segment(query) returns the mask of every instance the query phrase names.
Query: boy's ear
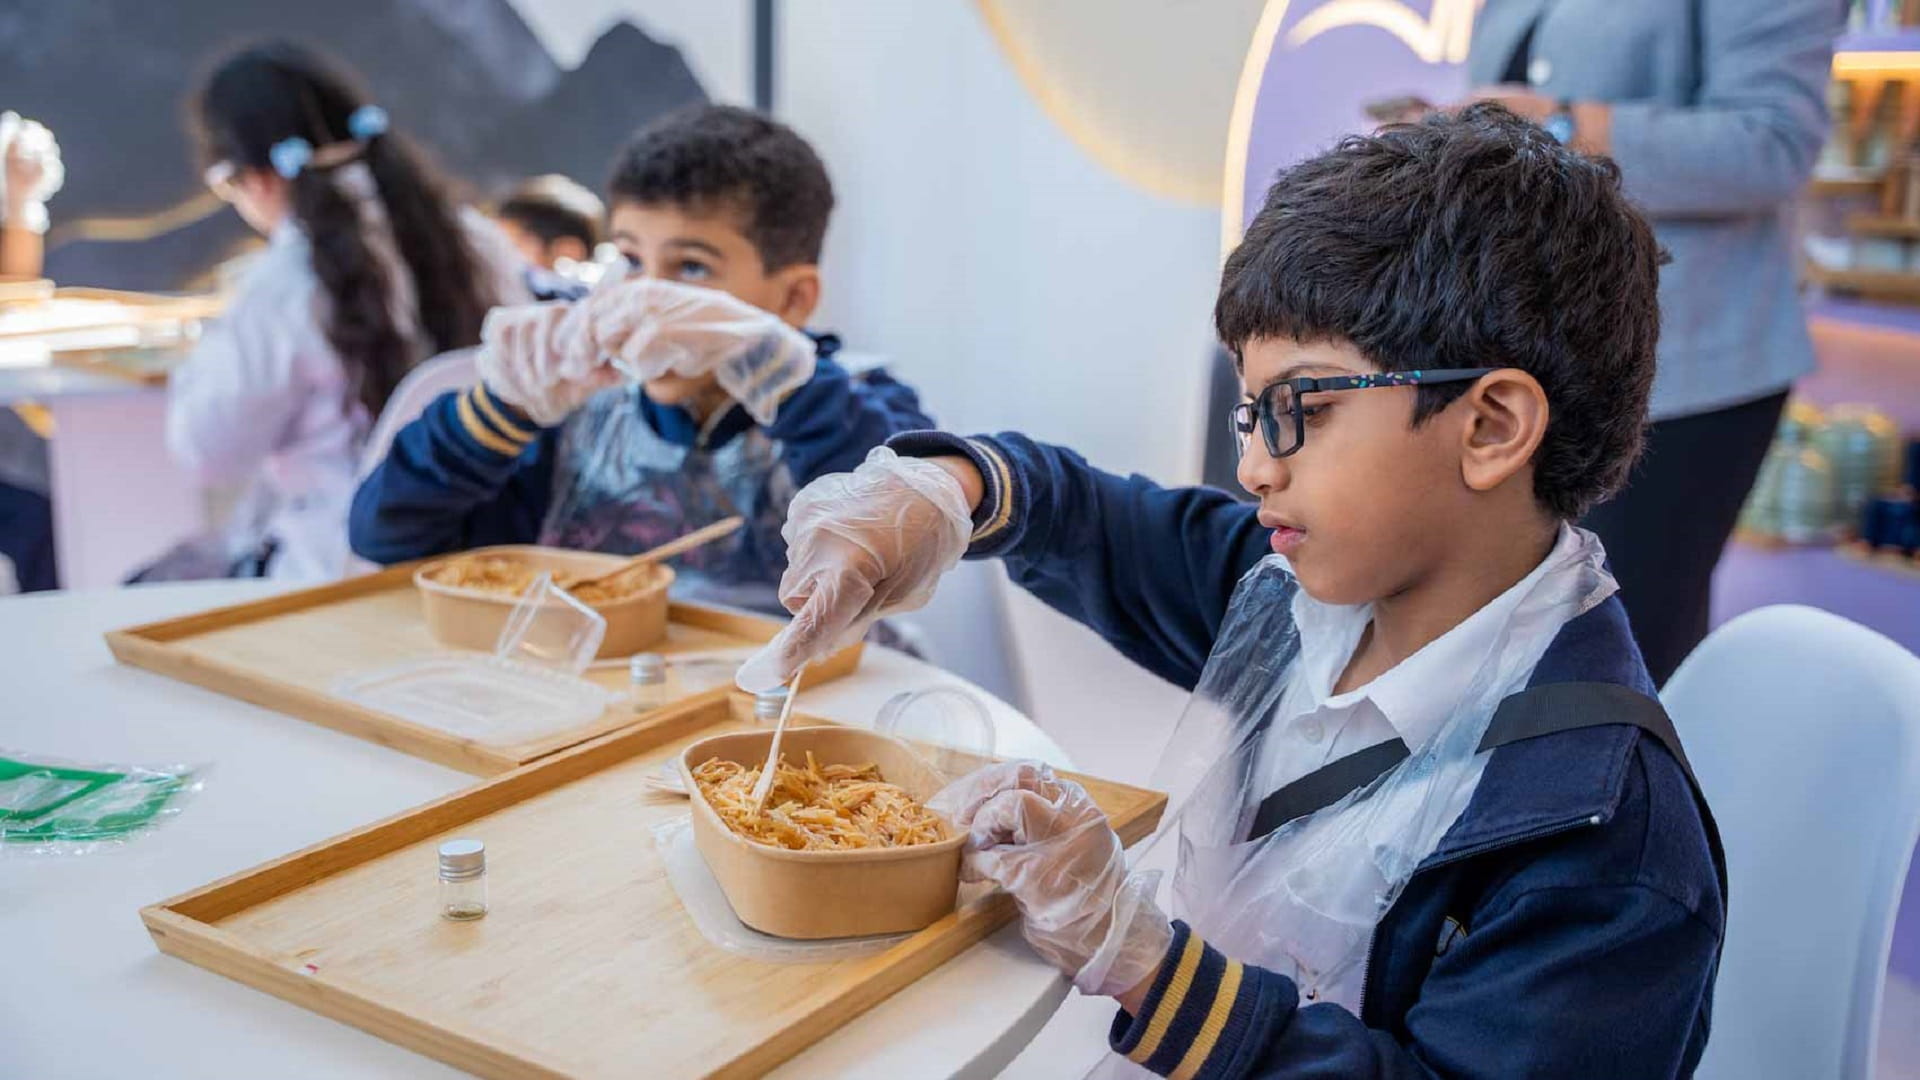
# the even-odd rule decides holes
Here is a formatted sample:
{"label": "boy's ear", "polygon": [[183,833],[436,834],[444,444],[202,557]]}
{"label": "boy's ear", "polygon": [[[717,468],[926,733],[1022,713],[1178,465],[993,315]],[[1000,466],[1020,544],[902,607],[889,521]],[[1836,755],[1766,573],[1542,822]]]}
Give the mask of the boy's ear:
{"label": "boy's ear", "polygon": [[1463,437],[1462,476],[1469,489],[1488,492],[1527,468],[1543,440],[1549,418],[1549,403],[1543,388],[1529,373],[1505,367],[1480,378],[1461,400],[1466,413]]}
{"label": "boy's ear", "polygon": [[817,308],[821,297],[822,284],[817,264],[797,264],[785,268],[775,274],[773,280],[776,303],[772,310],[792,327],[804,328]]}

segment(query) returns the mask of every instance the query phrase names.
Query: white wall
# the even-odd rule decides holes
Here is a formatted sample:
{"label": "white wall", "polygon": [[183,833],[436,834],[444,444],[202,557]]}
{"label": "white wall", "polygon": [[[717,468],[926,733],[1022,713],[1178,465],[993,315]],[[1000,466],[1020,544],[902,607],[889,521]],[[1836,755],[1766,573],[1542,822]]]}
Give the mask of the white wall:
{"label": "white wall", "polygon": [[[1217,274],[1218,210],[1152,195],[1099,165],[1046,115],[1017,77],[971,0],[784,0],[779,6],[776,112],[816,144],[833,175],[840,200],[826,254],[826,293],[820,325],[842,331],[852,349],[887,355],[946,428],[962,431],[1013,429],[1075,447],[1101,466],[1186,483],[1198,477],[1210,310]],[[1094,636],[1011,590],[1012,656],[958,655],[949,640],[940,659],[1027,705],[1085,769],[1140,780],[1183,696],[1129,665]],[[606,25],[622,17],[681,47],[703,84],[719,100],[746,101],[751,97],[751,4],[743,0],[516,0],[517,7],[562,64],[575,64]],[[939,619],[950,623],[995,617],[992,574],[974,572],[937,601]]]}
{"label": "white wall", "polygon": [[[776,111],[816,144],[833,173],[840,204],[827,246],[823,324],[843,331],[851,348],[886,354],[946,428],[962,431],[1013,429],[1078,448],[1104,468],[1140,471],[1172,483],[1197,478],[1211,304],[1218,268],[1218,210],[1175,203],[1146,193],[1100,168],[1041,112],[997,49],[972,4],[959,0],[840,0],[781,4]],[[1059,737],[1081,766],[1123,778],[1141,773],[1183,697],[1124,661],[1090,634],[1017,592],[1012,608],[1017,654],[1035,718]]]}
{"label": "white wall", "polygon": [[918,383],[946,426],[1009,427],[1071,443],[1110,467],[1140,469],[1173,479],[1196,474],[1208,319],[1217,269],[1217,209],[1180,205],[1145,193],[1100,168],[1048,120],[1017,80],[970,4],[963,0],[840,0],[781,5],[776,110],[817,146],[832,170],[840,201],[827,250],[825,315],[858,349],[883,351]]}

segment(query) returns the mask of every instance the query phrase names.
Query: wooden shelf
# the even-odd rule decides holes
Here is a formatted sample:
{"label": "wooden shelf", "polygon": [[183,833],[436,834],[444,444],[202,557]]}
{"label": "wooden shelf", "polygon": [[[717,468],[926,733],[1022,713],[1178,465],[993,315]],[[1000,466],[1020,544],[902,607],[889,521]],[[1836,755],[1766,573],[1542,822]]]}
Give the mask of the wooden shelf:
{"label": "wooden shelf", "polygon": [[1871,270],[1832,270],[1807,262],[1802,271],[1805,280],[1833,291],[1849,293],[1872,298],[1920,303],[1920,273]]}
{"label": "wooden shelf", "polygon": [[1759,535],[1737,528],[1732,538],[1734,543],[1744,548],[1769,554],[1804,552],[1827,550],[1847,560],[1909,580],[1920,582],[1920,558],[1909,558],[1895,551],[1870,551],[1864,543],[1856,540],[1792,543],[1773,537]]}
{"label": "wooden shelf", "polygon": [[1856,213],[1848,215],[1845,226],[1849,232],[1860,235],[1913,239],[1920,239],[1920,220],[1874,213]]}
{"label": "wooden shelf", "polygon": [[1836,41],[1832,64],[1833,75],[1837,78],[1855,78],[1873,80],[1905,78],[1920,70],[1920,28],[1905,27],[1897,29],[1868,34],[1846,35]]}
{"label": "wooden shelf", "polygon": [[1904,27],[1877,32],[1842,35],[1835,43],[1835,54],[1920,51],[1920,27]]}
{"label": "wooden shelf", "polygon": [[1896,552],[1890,551],[1872,552],[1862,543],[1841,544],[1836,549],[1840,555],[1849,559],[1911,580],[1920,581],[1920,558],[1908,558]]}
{"label": "wooden shelf", "polygon": [[1791,541],[1775,536],[1756,532],[1739,526],[1734,532],[1731,539],[1742,546],[1764,552],[1801,551],[1835,547],[1836,541],[1832,536],[1812,541]]}
{"label": "wooden shelf", "polygon": [[1842,197],[1876,195],[1884,181],[1884,176],[1875,175],[1862,177],[1814,177],[1807,189],[1808,194],[1818,197]]}

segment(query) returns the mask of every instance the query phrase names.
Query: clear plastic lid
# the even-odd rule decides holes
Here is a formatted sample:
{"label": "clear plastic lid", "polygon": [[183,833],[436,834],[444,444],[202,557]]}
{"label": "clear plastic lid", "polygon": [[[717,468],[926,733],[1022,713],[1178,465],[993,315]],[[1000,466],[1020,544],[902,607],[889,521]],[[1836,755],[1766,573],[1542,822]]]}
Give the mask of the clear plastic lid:
{"label": "clear plastic lid", "polygon": [[550,575],[543,572],[521,596],[497,640],[494,655],[451,654],[416,659],[338,679],[331,689],[340,697],[412,722],[484,743],[510,744],[550,735],[597,720],[613,699],[606,690],[580,677],[594,659],[606,632],[605,617],[555,586]]}
{"label": "clear plastic lid", "polygon": [[877,714],[874,729],[912,744],[934,769],[951,781],[991,761],[995,751],[995,730],[988,708],[977,696],[959,687],[942,685],[899,693],[885,702]]}
{"label": "clear plastic lid", "polygon": [[550,573],[541,573],[521,596],[497,640],[494,654],[497,658],[522,662],[579,676],[592,664],[606,633],[606,618],[564,589],[556,587]]}
{"label": "clear plastic lid", "polygon": [[333,694],[399,718],[479,742],[505,745],[547,736],[597,720],[611,703],[611,695],[597,685],[548,668],[513,660],[469,655],[435,656],[411,660],[375,671],[346,676],[332,685]]}

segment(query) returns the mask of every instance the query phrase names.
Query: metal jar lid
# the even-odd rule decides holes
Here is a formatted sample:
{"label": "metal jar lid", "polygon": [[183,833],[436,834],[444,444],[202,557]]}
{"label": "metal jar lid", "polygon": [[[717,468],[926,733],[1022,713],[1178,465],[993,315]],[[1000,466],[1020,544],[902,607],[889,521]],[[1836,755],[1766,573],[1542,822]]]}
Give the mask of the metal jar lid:
{"label": "metal jar lid", "polygon": [[629,663],[629,673],[630,681],[635,684],[649,685],[665,682],[667,673],[667,665],[665,657],[656,653],[640,653],[631,657]]}
{"label": "metal jar lid", "polygon": [[782,686],[757,693],[754,700],[754,715],[757,720],[777,721],[785,705],[789,695],[787,687]]}
{"label": "metal jar lid", "polygon": [[443,842],[438,848],[440,877],[447,880],[465,880],[480,876],[485,872],[485,849],[482,841],[471,839],[457,839]]}

